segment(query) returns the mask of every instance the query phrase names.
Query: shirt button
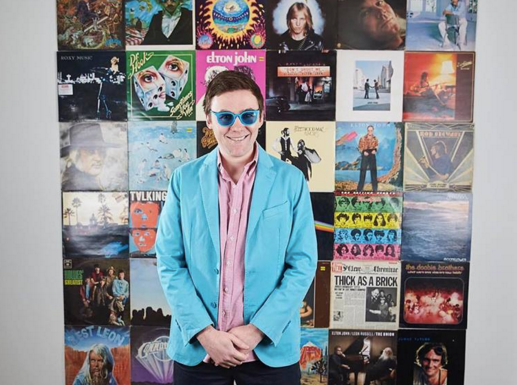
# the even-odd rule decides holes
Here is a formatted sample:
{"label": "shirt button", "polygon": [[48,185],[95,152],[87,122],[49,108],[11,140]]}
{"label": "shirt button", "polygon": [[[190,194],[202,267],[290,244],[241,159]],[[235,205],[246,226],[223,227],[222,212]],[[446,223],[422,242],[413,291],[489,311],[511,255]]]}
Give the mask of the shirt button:
{"label": "shirt button", "polygon": [[222,314],[224,318],[226,315],[226,311],[223,311]]}
{"label": "shirt button", "polygon": [[238,186],[235,185],[233,185],[232,188],[234,189]]}
{"label": "shirt button", "polygon": [[214,309],[215,308],[217,307],[217,303],[216,302],[212,302],[211,305]]}
{"label": "shirt button", "polygon": [[224,287],[224,292],[227,293],[228,291],[228,287]]}
{"label": "shirt button", "polygon": [[231,241],[234,241],[234,237],[232,235],[230,238]]}
{"label": "shirt button", "polygon": [[226,266],[230,266],[231,264],[230,260],[229,262],[228,260],[226,263]]}
{"label": "shirt button", "polygon": [[216,274],[219,274],[219,269],[215,268],[214,271]]}
{"label": "shirt button", "polygon": [[234,214],[237,213],[237,209],[235,208],[232,210]]}

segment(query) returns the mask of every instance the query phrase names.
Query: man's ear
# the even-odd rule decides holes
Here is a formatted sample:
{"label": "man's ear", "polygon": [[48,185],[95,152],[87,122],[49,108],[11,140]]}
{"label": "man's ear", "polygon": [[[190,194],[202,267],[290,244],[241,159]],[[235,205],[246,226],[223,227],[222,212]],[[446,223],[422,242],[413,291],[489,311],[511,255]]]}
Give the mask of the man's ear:
{"label": "man's ear", "polygon": [[209,129],[213,129],[212,126],[212,117],[211,115],[213,114],[208,113],[210,114],[205,114],[206,120],[206,124]]}

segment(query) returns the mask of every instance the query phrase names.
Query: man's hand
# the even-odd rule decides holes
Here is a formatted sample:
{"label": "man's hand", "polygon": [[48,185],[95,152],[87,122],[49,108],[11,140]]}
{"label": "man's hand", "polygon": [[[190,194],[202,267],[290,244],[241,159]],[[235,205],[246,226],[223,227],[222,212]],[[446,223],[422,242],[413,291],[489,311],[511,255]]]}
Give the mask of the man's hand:
{"label": "man's hand", "polygon": [[248,350],[249,346],[245,343],[237,336],[233,334],[216,330],[213,326],[209,326],[197,334],[197,339],[205,349],[207,353],[213,361],[216,366],[221,366],[225,368],[233,367],[241,364],[246,358],[248,355],[242,352]]}
{"label": "man's hand", "polygon": [[236,327],[230,330],[229,333],[237,337],[246,344],[248,345],[248,349],[240,349],[240,351],[248,355],[258,344],[263,339],[264,335],[259,329],[252,324]]}
{"label": "man's hand", "polygon": [[369,153],[365,151],[364,153],[363,151],[364,156],[368,156],[369,154]]}

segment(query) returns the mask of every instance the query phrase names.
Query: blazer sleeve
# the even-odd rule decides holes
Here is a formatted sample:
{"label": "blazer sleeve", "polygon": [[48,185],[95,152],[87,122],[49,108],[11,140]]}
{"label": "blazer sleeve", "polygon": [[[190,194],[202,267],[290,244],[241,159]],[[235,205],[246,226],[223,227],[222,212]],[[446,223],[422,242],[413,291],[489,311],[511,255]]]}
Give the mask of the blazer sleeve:
{"label": "blazer sleeve", "polygon": [[180,206],[180,183],[181,175],[176,170],[173,174],[169,185],[167,197],[160,217],[156,241],[155,245],[159,278],[166,298],[171,308],[173,317],[181,331],[183,342],[185,346],[191,343],[196,334],[213,323],[213,322],[197,292],[189,272],[185,257]]}

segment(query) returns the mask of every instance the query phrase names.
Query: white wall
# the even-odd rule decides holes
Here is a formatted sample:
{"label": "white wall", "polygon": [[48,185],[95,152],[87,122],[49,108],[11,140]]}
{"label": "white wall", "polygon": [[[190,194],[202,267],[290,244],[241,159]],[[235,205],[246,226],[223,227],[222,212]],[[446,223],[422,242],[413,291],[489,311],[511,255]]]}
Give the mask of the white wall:
{"label": "white wall", "polygon": [[[0,227],[0,385],[64,385],[63,330],[63,300],[61,280],[59,146],[57,112],[55,52],[56,48],[55,0],[0,0],[2,15],[0,25],[0,200],[2,207]],[[515,361],[517,306],[517,254],[517,225],[516,171],[517,159],[517,83],[515,72],[517,65],[516,23],[517,2],[513,0],[481,0],[479,12],[476,101],[475,120],[477,124],[474,202],[474,227],[471,275],[466,384],[513,384],[515,380]]]}

